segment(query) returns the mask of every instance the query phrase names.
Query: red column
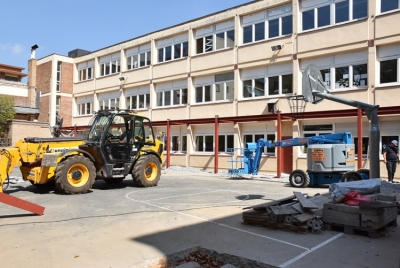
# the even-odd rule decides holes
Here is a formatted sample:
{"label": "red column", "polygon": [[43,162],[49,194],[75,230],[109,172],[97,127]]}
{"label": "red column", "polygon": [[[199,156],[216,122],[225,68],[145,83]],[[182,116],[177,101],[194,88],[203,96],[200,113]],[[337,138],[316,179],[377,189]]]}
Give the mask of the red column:
{"label": "red column", "polygon": [[357,128],[358,144],[357,142],[358,148],[357,152],[358,156],[358,159],[357,164],[359,170],[362,166],[362,158],[363,160],[362,153],[362,148],[363,144],[362,143],[363,133],[362,114],[362,109],[360,108],[358,108],[357,124]]}
{"label": "red column", "polygon": [[[280,178],[281,178],[282,168],[283,164],[282,153],[282,149],[279,145],[277,148],[277,177]],[[277,136],[276,140],[279,141],[282,139],[282,127],[281,116],[281,112],[279,111],[277,111]]]}
{"label": "red column", "polygon": [[170,132],[171,134],[170,127],[170,121],[171,120],[167,119],[167,137],[166,142],[167,156],[166,167],[169,168],[170,166],[170,152],[171,150],[170,151],[171,144],[170,139],[171,141],[171,137]]}
{"label": "red column", "polygon": [[217,174],[218,172],[218,164],[219,146],[219,126],[218,115],[216,115],[215,118],[215,140],[214,157],[214,173]]}

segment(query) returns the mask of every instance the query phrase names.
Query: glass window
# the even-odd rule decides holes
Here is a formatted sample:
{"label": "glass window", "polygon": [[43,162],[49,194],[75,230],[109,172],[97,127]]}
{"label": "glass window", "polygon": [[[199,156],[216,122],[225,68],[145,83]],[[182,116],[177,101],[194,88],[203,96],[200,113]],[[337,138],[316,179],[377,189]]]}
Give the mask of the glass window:
{"label": "glass window", "polygon": [[212,101],[212,95],[211,86],[204,86],[204,100],[205,102],[209,102]]}
{"label": "glass window", "polygon": [[318,15],[318,27],[322,27],[328,25],[330,25],[330,6],[326,6],[317,9]]}
{"label": "glass window", "polygon": [[171,46],[167,46],[169,47],[165,47],[165,61],[168,61],[172,59],[171,50]]}
{"label": "glass window", "polygon": [[157,106],[161,107],[162,105],[163,107],[163,92],[157,92]]}
{"label": "glass window", "polygon": [[171,139],[171,151],[175,152],[179,151],[179,136],[172,136]]}
{"label": "glass window", "polygon": [[349,0],[346,0],[346,1],[335,3],[335,22],[337,23],[344,22],[349,20]]}
{"label": "glass window", "polygon": [[226,34],[227,38],[226,47],[234,47],[234,41],[235,39],[234,34],[234,30],[229,30],[231,31],[227,31]]}
{"label": "glass window", "polygon": [[203,53],[203,47],[204,45],[203,38],[200,38],[196,40],[196,54],[200,54]]}
{"label": "glass window", "polygon": [[353,19],[357,19],[367,17],[368,15],[368,0],[353,0]]}
{"label": "glass window", "polygon": [[269,38],[271,38],[279,36],[279,19],[276,19],[268,21],[269,29],[268,28],[269,32]]}
{"label": "glass window", "polygon": [[159,50],[158,48],[158,62],[163,62],[164,60],[164,48],[160,48]]}
{"label": "glass window", "polygon": [[214,144],[213,138],[215,138],[211,135],[207,135],[203,136],[196,136],[195,139],[195,151],[204,152],[213,152]]}
{"label": "glass window", "polygon": [[399,8],[399,1],[395,0],[381,0],[381,13],[397,9]]}
{"label": "glass window", "polygon": [[196,87],[196,103],[204,102],[203,101],[203,87]]}
{"label": "glass window", "polygon": [[219,135],[219,144],[218,149],[219,153],[223,153],[228,151],[228,148],[234,148],[234,136],[232,135]]}
{"label": "glass window", "polygon": [[353,68],[353,85],[359,87],[363,87],[368,85],[368,82],[367,77],[368,79],[367,72],[367,64],[364,64],[360,65],[354,65]]}
{"label": "glass window", "polygon": [[322,69],[324,70],[320,70],[321,74],[323,78],[323,82],[326,88],[329,89],[330,87],[330,69]]}
{"label": "glass window", "polygon": [[265,96],[265,79],[263,78],[257,78],[259,79],[254,79],[254,84],[255,82],[254,89],[254,95],[255,97],[260,96]]}
{"label": "glass window", "polygon": [[293,93],[293,89],[292,82],[293,77],[291,73],[290,75],[282,75],[282,90],[281,94],[284,94]]}
{"label": "glass window", "polygon": [[252,42],[253,38],[252,37],[252,29],[253,25],[250,25],[243,28],[243,42],[244,44]]}
{"label": "glass window", "polygon": [[246,98],[252,97],[252,80],[245,80],[247,81],[243,81],[243,97]]}
{"label": "glass window", "polygon": [[282,17],[282,35],[287,35],[292,34],[292,15],[284,17]]}
{"label": "glass window", "polygon": [[[274,142],[275,140],[275,134],[267,134],[267,141]],[[274,147],[268,148],[267,146],[267,151],[265,151],[269,154],[275,154],[275,149]]]}
{"label": "glass window", "polygon": [[225,32],[220,33],[216,34],[216,50],[221,49],[225,47]]}
{"label": "glass window", "polygon": [[335,88],[337,89],[344,88],[348,88],[349,86],[349,67],[345,66],[347,67],[341,67],[335,68]]}
{"label": "glass window", "polygon": [[174,59],[177,59],[181,57],[181,45],[183,44],[179,43],[181,44],[175,44],[174,47]]}
{"label": "glass window", "polygon": [[392,59],[394,60],[381,61],[380,64],[380,84],[387,83],[397,82],[397,72],[398,74],[397,65],[397,59]]}
{"label": "glass window", "polygon": [[268,83],[269,91],[269,95],[275,95],[279,94],[279,77],[277,76],[275,77],[268,77]]}
{"label": "glass window", "polygon": [[183,42],[182,45],[182,57],[187,57],[188,55],[188,42]]}
{"label": "glass window", "polygon": [[187,150],[187,136],[182,136],[182,146],[181,148],[182,152],[186,152]]}
{"label": "glass window", "polygon": [[218,101],[224,100],[224,84],[216,84],[215,87],[215,100]]}
{"label": "glass window", "polygon": [[311,29],[315,28],[314,27],[314,9],[310,10],[307,11],[303,12],[302,13],[302,27],[303,31]]}
{"label": "glass window", "polygon": [[[369,139],[368,137],[363,137],[362,140],[362,154],[365,155],[366,155],[368,151]],[[355,154],[358,155],[358,137],[354,137],[355,150]]]}
{"label": "glass window", "polygon": [[233,81],[231,82],[226,82],[225,87],[226,85],[226,98],[224,99],[229,100],[233,100],[234,98],[234,83]]}
{"label": "glass window", "polygon": [[255,25],[255,41],[264,40],[265,38],[265,22],[260,23],[256,24]]}
{"label": "glass window", "polygon": [[146,60],[146,53],[141,53],[140,56],[140,67],[146,66],[147,61]]}

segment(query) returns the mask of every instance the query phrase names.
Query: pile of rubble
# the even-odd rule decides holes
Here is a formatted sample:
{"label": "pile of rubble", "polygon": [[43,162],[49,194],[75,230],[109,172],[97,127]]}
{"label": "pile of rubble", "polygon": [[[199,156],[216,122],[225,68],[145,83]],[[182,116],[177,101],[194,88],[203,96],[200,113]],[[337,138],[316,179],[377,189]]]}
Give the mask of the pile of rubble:
{"label": "pile of rubble", "polygon": [[368,194],[364,195],[370,198],[371,202],[360,203],[359,206],[350,206],[343,203],[334,202],[330,194],[322,195],[318,194],[312,197],[300,192],[293,192],[294,195],[285,198],[246,208],[242,215],[243,223],[248,224],[262,226],[274,229],[279,229],[301,233],[320,233],[325,230],[330,230],[335,229],[350,234],[360,232],[368,235],[369,237],[376,238],[391,229],[397,226],[397,218],[400,201],[400,194],[396,191],[388,191],[384,194],[380,193],[378,188],[378,193]]}

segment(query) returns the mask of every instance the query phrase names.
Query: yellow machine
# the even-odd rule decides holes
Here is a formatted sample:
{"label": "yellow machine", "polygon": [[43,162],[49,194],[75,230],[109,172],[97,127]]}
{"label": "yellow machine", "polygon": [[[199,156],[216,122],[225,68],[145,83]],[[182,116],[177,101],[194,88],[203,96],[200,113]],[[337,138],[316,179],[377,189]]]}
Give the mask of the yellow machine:
{"label": "yellow machine", "polygon": [[161,177],[161,166],[163,159],[164,144],[160,139],[155,137],[151,123],[149,119],[132,111],[124,110],[100,110],[92,120],[90,129],[82,139],[72,138],[26,138],[17,142],[15,146],[0,151],[0,192],[3,192],[3,185],[7,180],[14,167],[19,166],[24,180],[28,180],[34,185],[40,188],[55,186],[59,191],[69,194],[85,193],[91,188],[96,179],[102,179],[109,183],[119,183],[130,173],[136,185],[142,187],[149,187],[156,186]]}

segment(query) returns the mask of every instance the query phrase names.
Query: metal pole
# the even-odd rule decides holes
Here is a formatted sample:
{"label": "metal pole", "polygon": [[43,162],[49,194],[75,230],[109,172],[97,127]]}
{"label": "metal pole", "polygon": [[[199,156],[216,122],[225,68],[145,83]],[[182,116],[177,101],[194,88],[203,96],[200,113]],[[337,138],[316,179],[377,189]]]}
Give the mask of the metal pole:
{"label": "metal pole", "polygon": [[359,170],[362,166],[362,158],[363,160],[362,153],[362,148],[363,142],[362,144],[363,134],[362,116],[362,112],[361,108],[358,108],[357,123],[357,130],[358,142],[357,144],[358,148],[357,152],[358,156],[357,161],[358,159],[357,165]]}
{"label": "metal pole", "polygon": [[[282,168],[282,160],[283,162],[282,155],[282,149],[279,145],[277,148],[277,178],[281,178]],[[281,113],[279,110],[277,113],[277,141],[281,141],[282,139],[282,126],[281,117]]]}
{"label": "metal pole", "polygon": [[379,150],[379,146],[380,132],[378,124],[378,110],[379,106],[375,106],[368,104],[335,96],[326,93],[318,92],[312,92],[313,95],[319,97],[355,107],[363,109],[366,113],[368,118],[370,121],[369,148],[370,156],[370,178],[380,178],[380,167]]}
{"label": "metal pole", "polygon": [[171,120],[167,119],[167,139],[166,143],[167,155],[166,167],[169,168],[170,166],[170,153],[171,147],[170,149],[171,145],[170,140],[171,140],[170,133],[171,133],[170,128],[170,121]]}
{"label": "metal pole", "polygon": [[214,157],[214,173],[217,174],[218,172],[218,163],[219,145],[219,126],[218,115],[216,115],[215,118],[215,140]]}

